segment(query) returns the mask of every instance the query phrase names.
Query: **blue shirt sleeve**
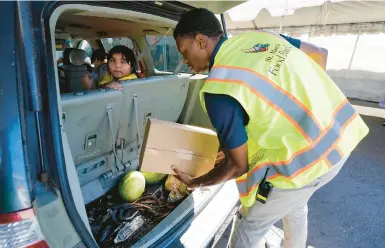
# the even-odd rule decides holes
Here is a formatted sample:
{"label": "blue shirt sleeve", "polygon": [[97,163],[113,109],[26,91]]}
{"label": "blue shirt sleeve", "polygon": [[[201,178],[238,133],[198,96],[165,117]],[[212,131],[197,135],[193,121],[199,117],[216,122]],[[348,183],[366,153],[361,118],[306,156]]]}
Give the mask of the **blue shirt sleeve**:
{"label": "blue shirt sleeve", "polygon": [[280,36],[287,40],[290,44],[299,49],[301,44],[301,40],[294,38],[286,36],[282,34],[280,34]]}
{"label": "blue shirt sleeve", "polygon": [[247,125],[249,119],[247,114],[239,102],[230,96],[222,94],[213,94],[205,93],[204,98],[207,111],[211,122],[217,132],[218,138],[222,148],[227,149],[233,149],[238,147],[246,143],[248,139],[247,134],[245,129],[245,125]]}

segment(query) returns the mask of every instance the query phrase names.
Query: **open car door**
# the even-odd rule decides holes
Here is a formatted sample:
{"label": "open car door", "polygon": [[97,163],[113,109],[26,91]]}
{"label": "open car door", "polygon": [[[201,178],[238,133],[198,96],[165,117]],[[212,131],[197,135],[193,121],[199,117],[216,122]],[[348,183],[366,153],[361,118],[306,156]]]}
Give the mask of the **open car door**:
{"label": "open car door", "polygon": [[247,1],[180,1],[187,5],[189,5],[196,8],[204,8],[208,9],[214,13],[217,14],[221,14],[229,10],[234,7],[246,2]]}

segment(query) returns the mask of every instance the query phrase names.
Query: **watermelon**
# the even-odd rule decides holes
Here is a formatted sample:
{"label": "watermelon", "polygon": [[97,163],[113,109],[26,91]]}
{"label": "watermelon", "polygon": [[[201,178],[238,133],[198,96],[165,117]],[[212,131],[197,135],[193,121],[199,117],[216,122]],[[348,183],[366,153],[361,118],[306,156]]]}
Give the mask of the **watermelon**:
{"label": "watermelon", "polygon": [[148,184],[154,184],[158,183],[163,179],[164,179],[166,175],[161,173],[149,172],[142,171],[142,173],[145,179],[147,185]]}
{"label": "watermelon", "polygon": [[132,202],[140,198],[143,193],[145,189],[145,179],[142,173],[138,171],[131,171],[124,175],[120,182],[118,187],[119,193],[123,200],[125,201]]}

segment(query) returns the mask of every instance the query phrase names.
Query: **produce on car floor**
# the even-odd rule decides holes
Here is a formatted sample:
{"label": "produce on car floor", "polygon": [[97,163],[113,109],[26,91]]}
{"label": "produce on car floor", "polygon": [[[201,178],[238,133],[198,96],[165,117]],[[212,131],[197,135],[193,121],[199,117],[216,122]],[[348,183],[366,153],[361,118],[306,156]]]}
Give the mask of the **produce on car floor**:
{"label": "produce on car floor", "polygon": [[100,247],[129,247],[134,244],[154,227],[172,211],[189,194],[185,185],[172,175],[168,175],[167,180],[165,180],[166,175],[157,173],[130,171],[121,178],[119,185],[115,187],[109,192],[102,197],[86,205],[87,213],[92,232]]}

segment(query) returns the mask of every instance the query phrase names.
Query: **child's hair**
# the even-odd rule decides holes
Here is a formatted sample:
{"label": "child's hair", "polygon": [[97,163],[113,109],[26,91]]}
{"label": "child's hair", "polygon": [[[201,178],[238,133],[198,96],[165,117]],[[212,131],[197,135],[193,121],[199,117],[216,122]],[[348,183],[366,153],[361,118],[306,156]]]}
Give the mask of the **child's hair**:
{"label": "child's hair", "polygon": [[100,48],[100,49],[95,50],[92,55],[91,60],[93,64],[96,60],[100,61],[103,61],[107,58],[107,54],[104,49]]}
{"label": "child's hair", "polygon": [[122,58],[126,60],[127,63],[130,63],[132,69],[132,73],[136,73],[136,59],[133,51],[129,48],[125,46],[121,45],[116,45],[118,46],[115,46],[111,49],[110,50],[107,56],[108,62],[112,58],[113,54],[122,54]]}

